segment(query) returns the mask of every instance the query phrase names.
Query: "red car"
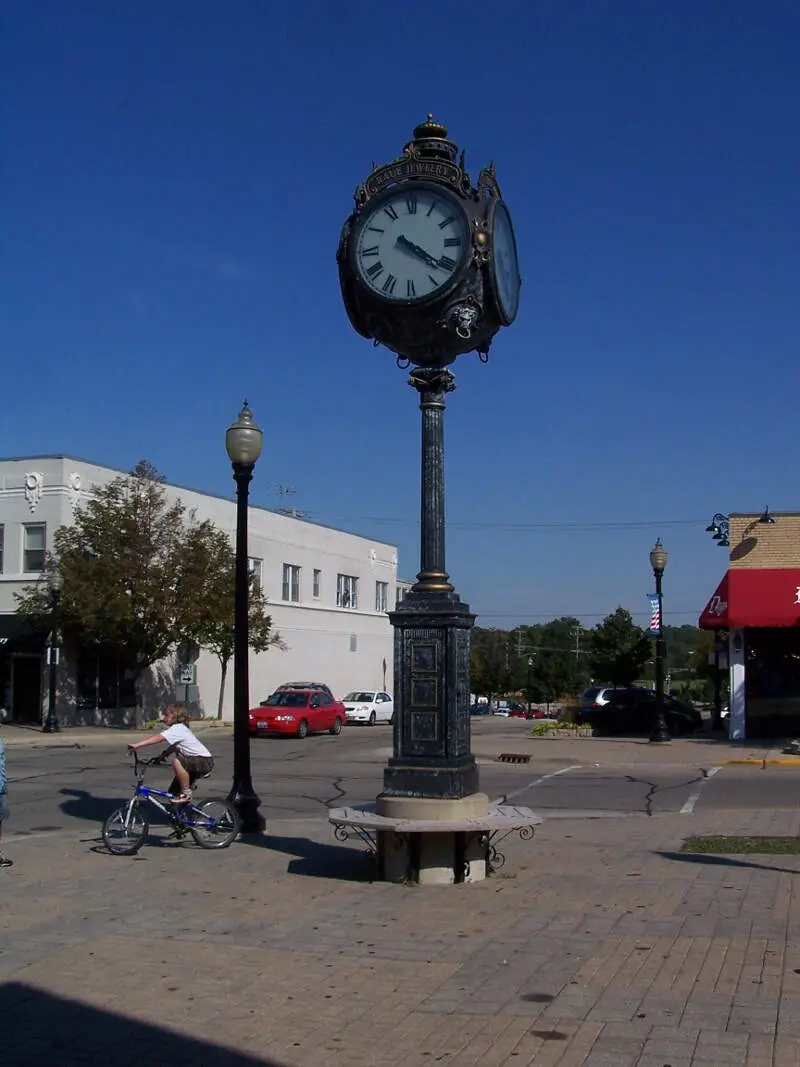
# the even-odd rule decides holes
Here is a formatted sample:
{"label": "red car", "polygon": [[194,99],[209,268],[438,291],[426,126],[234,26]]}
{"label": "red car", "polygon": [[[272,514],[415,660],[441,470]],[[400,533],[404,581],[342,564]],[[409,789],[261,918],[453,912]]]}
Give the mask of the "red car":
{"label": "red car", "polygon": [[332,697],[328,692],[317,690],[288,690],[282,689],[275,692],[258,706],[249,710],[249,732],[251,736],[264,735],[286,735],[304,738],[310,733],[329,732],[334,735],[339,735],[346,720],[346,712],[343,704]]}

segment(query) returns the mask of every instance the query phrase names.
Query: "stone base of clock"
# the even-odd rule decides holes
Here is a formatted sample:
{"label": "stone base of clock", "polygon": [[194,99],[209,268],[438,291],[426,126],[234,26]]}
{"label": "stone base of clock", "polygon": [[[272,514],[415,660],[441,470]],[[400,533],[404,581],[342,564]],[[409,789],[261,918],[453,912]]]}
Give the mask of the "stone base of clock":
{"label": "stone base of clock", "polygon": [[393,753],[384,772],[383,798],[415,798],[460,801],[480,792],[478,768],[470,747],[469,680],[470,631],[475,617],[449,585],[446,574],[422,573],[418,583],[390,615],[395,637],[395,701]]}

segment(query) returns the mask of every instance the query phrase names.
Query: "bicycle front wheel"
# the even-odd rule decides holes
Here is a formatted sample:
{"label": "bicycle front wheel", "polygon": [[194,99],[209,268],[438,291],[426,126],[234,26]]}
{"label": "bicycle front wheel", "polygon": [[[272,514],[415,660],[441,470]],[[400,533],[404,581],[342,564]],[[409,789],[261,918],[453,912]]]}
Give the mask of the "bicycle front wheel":
{"label": "bicycle front wheel", "polygon": [[137,804],[129,811],[128,806],[117,808],[106,820],[102,829],[102,835],[104,843],[110,852],[116,855],[133,855],[139,850],[147,835],[149,827],[149,823],[139,809]]}
{"label": "bicycle front wheel", "polygon": [[240,831],[240,822],[238,813],[230,802],[219,800],[210,800],[194,808],[188,814],[187,825],[196,843],[205,849],[215,849],[228,847],[236,838]]}

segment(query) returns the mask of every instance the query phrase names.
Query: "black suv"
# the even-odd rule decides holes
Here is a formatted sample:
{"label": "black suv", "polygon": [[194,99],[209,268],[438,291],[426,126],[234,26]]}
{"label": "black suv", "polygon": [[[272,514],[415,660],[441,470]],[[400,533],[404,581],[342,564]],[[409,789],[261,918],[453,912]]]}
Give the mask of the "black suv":
{"label": "black suv", "polygon": [[[655,724],[656,702],[656,691],[640,687],[628,687],[596,686],[585,691],[580,698],[579,718],[582,722],[592,726],[597,734],[611,735],[618,734],[645,734],[651,732]],[[671,696],[664,694],[664,707],[666,723],[671,735],[691,734],[702,725],[702,717],[694,707]]]}

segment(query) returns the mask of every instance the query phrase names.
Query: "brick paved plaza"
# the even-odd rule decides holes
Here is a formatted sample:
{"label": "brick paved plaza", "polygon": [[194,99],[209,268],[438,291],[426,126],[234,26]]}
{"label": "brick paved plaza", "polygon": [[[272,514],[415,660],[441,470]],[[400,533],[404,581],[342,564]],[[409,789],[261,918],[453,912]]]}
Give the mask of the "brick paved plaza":
{"label": "brick paved plaza", "polygon": [[706,815],[547,820],[530,843],[509,840],[504,872],[479,885],[424,889],[375,883],[362,847],[336,844],[323,817],[273,822],[263,843],[238,843],[219,854],[167,843],[160,828],[135,859],[106,856],[95,823],[87,819],[84,832],[8,834],[16,865],[0,873],[0,973],[4,1064],[163,1064],[224,1065],[420,1067],[437,1063],[579,1067],[660,1067],[800,1064],[800,908],[793,856],[691,857],[677,852],[687,833],[798,833],[795,811]]}

